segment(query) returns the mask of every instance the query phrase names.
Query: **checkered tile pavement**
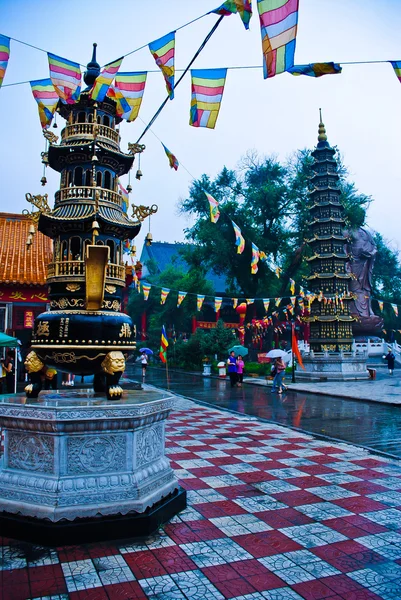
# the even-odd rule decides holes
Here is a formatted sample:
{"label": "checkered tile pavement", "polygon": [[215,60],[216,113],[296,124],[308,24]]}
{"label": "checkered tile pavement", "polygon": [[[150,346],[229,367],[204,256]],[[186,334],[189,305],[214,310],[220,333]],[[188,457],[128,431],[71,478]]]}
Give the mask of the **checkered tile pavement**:
{"label": "checkered tile pavement", "polygon": [[348,444],[336,444],[258,420],[198,406],[181,399],[168,424],[168,454],[182,484],[188,491],[188,509],[168,523],[160,533],[149,539],[47,549],[2,538],[2,560],[0,574],[0,597],[4,600],[44,599],[49,600],[179,599],[292,600],[368,600],[401,598],[401,462],[373,455]]}

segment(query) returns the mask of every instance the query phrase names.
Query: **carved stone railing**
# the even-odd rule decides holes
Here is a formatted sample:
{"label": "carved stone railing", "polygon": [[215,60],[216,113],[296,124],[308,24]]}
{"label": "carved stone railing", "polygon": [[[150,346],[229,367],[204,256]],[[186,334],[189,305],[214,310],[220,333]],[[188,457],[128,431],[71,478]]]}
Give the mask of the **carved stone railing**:
{"label": "carved stone railing", "polygon": [[76,139],[93,140],[94,136],[94,125],[98,126],[96,135],[97,139],[112,143],[112,145],[119,149],[119,145],[120,137],[118,132],[111,128],[104,125],[89,123],[75,123],[77,124],[68,125],[61,131],[61,143]]}
{"label": "carved stone railing", "polygon": [[86,199],[95,201],[95,195],[97,191],[99,194],[99,200],[109,201],[122,207],[122,196],[114,191],[105,188],[86,186],[72,186],[74,187],[63,188],[57,191],[55,195],[55,200],[56,204],[68,200]]}
{"label": "carved stone railing", "polygon": [[[72,260],[68,261],[58,261],[48,264],[48,279],[70,276],[83,277],[85,276],[85,262],[78,260]],[[116,279],[125,281],[125,266],[111,263],[107,263],[106,278],[109,279]]]}

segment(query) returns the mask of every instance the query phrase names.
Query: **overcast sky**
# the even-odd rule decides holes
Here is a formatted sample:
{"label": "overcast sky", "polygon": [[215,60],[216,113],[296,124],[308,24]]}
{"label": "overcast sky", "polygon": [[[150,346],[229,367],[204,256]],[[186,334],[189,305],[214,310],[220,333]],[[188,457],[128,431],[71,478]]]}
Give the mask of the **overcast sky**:
{"label": "overcast sky", "polygon": [[[401,86],[390,64],[344,65],[342,74],[319,78],[295,77],[285,73],[267,81],[263,79],[262,69],[229,71],[217,125],[214,130],[189,127],[190,78],[188,74],[152,128],[182,164],[177,172],[170,170],[160,142],[149,132],[143,140],[147,147],[141,159],[142,180],[138,182],[132,177],[133,192],[131,198],[137,204],[159,204],[159,211],[150,224],[154,240],[182,241],[188,221],[177,214],[177,201],[186,195],[191,179],[205,173],[213,177],[224,165],[233,169],[247,149],[255,149],[261,154],[275,154],[283,160],[296,149],[315,145],[317,138],[318,108],[322,106],[329,142],[338,146],[359,190],[375,199],[369,210],[368,224],[401,249],[400,204],[401,172],[400,168]],[[0,0],[0,33],[22,40],[84,65],[90,60],[93,42],[98,42],[98,62],[105,64],[142,45],[150,42],[219,5],[219,0],[151,0],[121,0],[111,3],[104,0],[69,0],[68,4],[44,0]],[[295,64],[323,61],[401,60],[401,1],[394,0],[300,0],[299,23]],[[51,201],[59,186],[59,175],[47,169],[48,186],[41,188],[42,165],[40,155],[44,145],[36,104],[28,84],[0,89],[1,163],[0,211],[19,213],[26,207],[25,193],[48,193]],[[195,64],[196,68],[261,65],[261,39],[255,0],[250,32],[245,30],[237,14],[225,18]],[[47,54],[12,41],[10,61],[4,84],[48,77]],[[211,15],[176,33],[176,69],[184,68],[218,17]],[[150,73],[139,117],[147,122],[165,97],[164,81],[160,73]],[[146,48],[124,59],[122,71],[152,70],[156,64]],[[136,141],[145,125],[139,120],[121,125],[122,150],[126,151],[128,141]],[[143,238],[142,232],[138,239],[139,246]]]}

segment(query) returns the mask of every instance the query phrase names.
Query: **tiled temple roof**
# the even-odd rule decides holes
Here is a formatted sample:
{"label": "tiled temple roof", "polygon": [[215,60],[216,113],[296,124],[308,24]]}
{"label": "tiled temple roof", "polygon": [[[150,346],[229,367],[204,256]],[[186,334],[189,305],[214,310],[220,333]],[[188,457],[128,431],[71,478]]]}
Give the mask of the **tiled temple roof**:
{"label": "tiled temple roof", "polygon": [[0,283],[6,284],[33,285],[45,285],[47,266],[52,260],[52,241],[38,231],[33,237],[33,243],[28,251],[26,242],[31,221],[27,216],[18,214],[0,213]]}

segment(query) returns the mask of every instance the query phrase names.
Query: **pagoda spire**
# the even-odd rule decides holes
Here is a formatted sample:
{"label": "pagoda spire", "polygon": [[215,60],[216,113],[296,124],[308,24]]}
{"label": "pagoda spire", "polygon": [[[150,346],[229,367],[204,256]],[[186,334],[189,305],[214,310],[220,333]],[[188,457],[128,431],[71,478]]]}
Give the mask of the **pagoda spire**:
{"label": "pagoda spire", "polygon": [[327,138],[325,126],[322,120],[322,110],[323,109],[319,108],[320,119],[318,133],[318,142],[327,142]]}
{"label": "pagoda spire", "polygon": [[96,55],[97,43],[93,43],[93,48],[92,57],[91,61],[87,65],[87,69],[84,74],[84,81],[88,87],[92,87],[96,79],[100,73],[100,66],[96,59]]}
{"label": "pagoda spire", "polygon": [[307,258],[311,272],[308,278],[308,286],[311,291],[310,328],[311,332],[310,341],[311,349],[316,352],[333,352],[350,351],[352,346],[352,323],[354,319],[349,312],[352,295],[349,291],[349,282],[352,276],[347,270],[346,264],[350,258],[345,249],[347,241],[345,233],[345,210],[341,200],[341,192],[339,185],[338,165],[335,158],[336,150],[330,146],[327,140],[326,130],[322,118],[321,109],[319,109],[320,117],[318,132],[318,143],[312,154],[314,161],[311,180],[309,234],[307,242],[311,251],[311,256]]}

